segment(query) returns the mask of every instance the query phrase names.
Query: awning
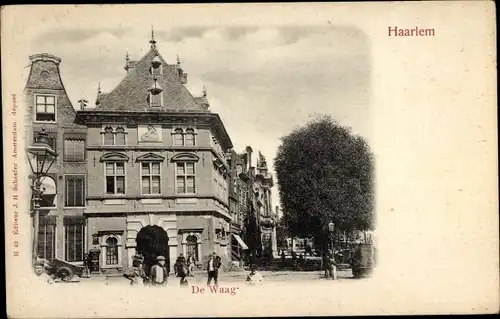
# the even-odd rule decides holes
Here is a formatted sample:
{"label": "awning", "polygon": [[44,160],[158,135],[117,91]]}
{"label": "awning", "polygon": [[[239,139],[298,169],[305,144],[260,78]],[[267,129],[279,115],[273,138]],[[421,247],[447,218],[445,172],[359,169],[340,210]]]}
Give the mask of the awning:
{"label": "awning", "polygon": [[237,241],[243,249],[248,249],[248,247],[244,242],[239,235],[235,234],[233,234],[233,235]]}

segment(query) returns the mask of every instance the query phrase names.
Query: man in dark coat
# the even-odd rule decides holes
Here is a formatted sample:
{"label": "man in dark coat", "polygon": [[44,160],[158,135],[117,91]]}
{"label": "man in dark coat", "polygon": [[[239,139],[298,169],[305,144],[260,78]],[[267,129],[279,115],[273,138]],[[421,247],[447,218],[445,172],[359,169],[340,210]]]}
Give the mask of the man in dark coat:
{"label": "man in dark coat", "polygon": [[180,278],[180,285],[185,287],[188,283],[186,278],[187,276],[188,271],[185,258],[184,257],[182,253],[181,253],[179,257],[178,257],[174,266],[175,273],[178,278]]}
{"label": "man in dark coat", "polygon": [[220,268],[221,264],[220,257],[216,255],[215,251],[213,254],[209,256],[209,260],[207,264],[207,270],[208,276],[207,285],[211,285],[210,284],[212,280],[213,279],[216,286],[218,285],[218,269]]}

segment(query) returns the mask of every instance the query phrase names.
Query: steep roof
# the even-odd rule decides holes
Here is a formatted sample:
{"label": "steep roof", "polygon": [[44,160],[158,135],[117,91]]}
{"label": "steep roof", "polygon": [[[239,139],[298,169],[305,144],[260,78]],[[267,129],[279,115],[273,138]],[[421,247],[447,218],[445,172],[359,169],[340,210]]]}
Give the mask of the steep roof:
{"label": "steep roof", "polygon": [[[137,62],[115,89],[105,96],[100,98],[100,103],[93,111],[99,111],[140,112],[157,112],[161,111],[170,112],[208,112],[188,90],[183,84],[176,65],[168,65],[155,48],[151,48],[141,60]],[[162,107],[151,107],[148,100],[149,96],[149,90],[153,83],[153,78],[150,73],[151,62],[157,54],[162,64],[162,76],[157,77],[157,82],[163,90],[163,103]]]}

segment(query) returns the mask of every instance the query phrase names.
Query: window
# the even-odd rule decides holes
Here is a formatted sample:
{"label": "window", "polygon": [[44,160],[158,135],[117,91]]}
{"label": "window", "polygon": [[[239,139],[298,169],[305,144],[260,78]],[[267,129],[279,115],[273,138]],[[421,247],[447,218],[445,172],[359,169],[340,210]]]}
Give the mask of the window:
{"label": "window", "polygon": [[82,175],[77,175],[75,176],[66,176],[65,185],[65,207],[85,207],[85,177]]}
{"label": "window", "polygon": [[150,99],[151,107],[161,107],[162,105],[162,92],[160,92],[155,94],[151,93],[150,94]]}
{"label": "window", "polygon": [[195,185],[195,166],[194,168],[195,163],[177,163],[176,177],[177,185],[177,193],[185,193],[194,194],[196,190]]}
{"label": "window", "polygon": [[160,163],[156,162],[151,162],[149,163],[141,163],[142,188],[142,194],[160,194]]}
{"label": "window", "polygon": [[122,127],[117,127],[115,131],[111,126],[106,126],[103,133],[104,135],[104,145],[126,145],[126,133],[124,128]]}
{"label": "window", "polygon": [[64,162],[85,162],[85,138],[64,138]]}
{"label": "window", "polygon": [[69,262],[83,261],[84,257],[85,243],[85,221],[84,217],[78,216],[66,216],[64,219],[64,232],[65,254],[65,260]]}
{"label": "window", "polygon": [[35,95],[35,103],[36,113],[35,120],[43,122],[56,122],[56,97],[52,95]]}
{"label": "window", "polygon": [[106,127],[104,131],[104,145],[114,145],[114,138],[113,129],[110,127]]}
{"label": "window", "polygon": [[194,146],[195,144],[195,136],[196,134],[194,130],[195,129],[189,128],[184,131],[184,130],[180,128],[177,128],[176,130],[175,128],[173,135],[174,141],[174,145],[177,146]]}
{"label": "window", "polygon": [[125,163],[105,163],[106,187],[106,194],[125,194]]}
{"label": "window", "polygon": [[188,146],[194,146],[195,144],[195,135],[194,130],[189,128],[190,129],[186,129],[185,138],[185,145]]}
{"label": "window", "polygon": [[119,126],[116,130],[115,141],[115,145],[125,145],[125,132],[124,128],[120,127]]}
{"label": "window", "polygon": [[39,216],[38,243],[38,248],[37,246],[38,257],[43,259],[52,260],[55,256],[55,232],[56,220],[55,216]]}
{"label": "window", "polygon": [[153,77],[158,77],[162,75],[162,66],[161,61],[157,61],[160,63],[153,63],[153,65],[150,69],[150,73],[151,73]]}
{"label": "window", "polygon": [[191,255],[193,256],[195,260],[199,260],[198,255],[198,246],[197,237],[193,235],[189,235],[186,239],[186,254],[187,256]]}
{"label": "window", "polygon": [[41,197],[41,199],[39,203],[41,209],[42,208],[52,208],[56,207],[57,191],[55,180],[52,177],[48,176],[44,176],[39,179],[42,184],[40,188],[44,190],[40,197]]}
{"label": "window", "polygon": [[182,146],[184,145],[183,136],[183,130],[179,128],[175,130],[174,135],[174,145],[178,146]]}
{"label": "window", "polygon": [[106,241],[106,246],[107,244],[106,251],[106,264],[110,265],[114,265],[118,264],[118,240],[114,237],[108,237]]}

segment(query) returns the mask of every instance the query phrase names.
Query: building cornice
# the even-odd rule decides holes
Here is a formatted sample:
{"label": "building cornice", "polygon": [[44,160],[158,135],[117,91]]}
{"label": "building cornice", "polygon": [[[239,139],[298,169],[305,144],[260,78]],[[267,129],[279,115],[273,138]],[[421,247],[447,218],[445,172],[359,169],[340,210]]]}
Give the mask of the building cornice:
{"label": "building cornice", "polygon": [[147,123],[154,124],[168,124],[172,125],[181,124],[208,124],[212,126],[225,149],[229,149],[233,148],[232,142],[218,114],[205,112],[191,111],[159,112],[155,110],[148,112],[138,112],[132,111],[114,112],[90,110],[79,110],[75,122],[78,124],[84,125],[99,124],[104,122],[109,123],[119,122],[121,123],[125,122],[129,124],[136,125]]}
{"label": "building cornice", "polygon": [[195,194],[185,195],[180,195],[152,195],[144,196],[138,195],[134,196],[128,195],[99,196],[87,196],[86,199],[88,201],[92,200],[97,201],[102,201],[110,199],[115,199],[134,200],[139,201],[143,199],[154,199],[171,200],[187,198],[204,199],[211,199],[216,201],[223,205],[225,208],[229,209],[229,205],[222,200],[222,199],[217,196],[200,194],[200,195]]}

